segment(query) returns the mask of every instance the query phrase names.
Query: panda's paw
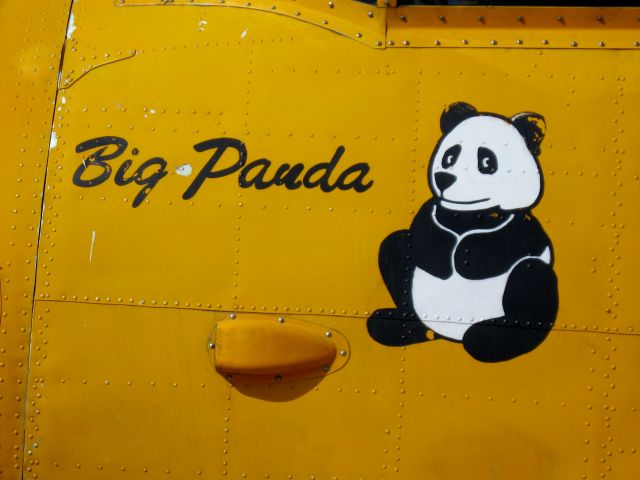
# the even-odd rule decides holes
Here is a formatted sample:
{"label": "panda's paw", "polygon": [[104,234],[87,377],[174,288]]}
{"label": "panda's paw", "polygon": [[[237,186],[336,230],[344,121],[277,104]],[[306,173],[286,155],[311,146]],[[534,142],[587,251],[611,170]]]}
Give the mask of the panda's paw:
{"label": "panda's paw", "polygon": [[401,346],[423,342],[427,341],[427,329],[412,311],[400,309],[381,309],[374,312],[369,318],[367,322],[367,328],[370,336],[377,342],[387,346]]}
{"label": "panda's paw", "polygon": [[527,326],[524,321],[506,317],[502,317],[479,322],[474,324],[465,332],[462,342],[465,349],[471,356],[477,360],[485,362],[496,362],[508,360],[529,352],[538,346],[548,335],[550,328]]}

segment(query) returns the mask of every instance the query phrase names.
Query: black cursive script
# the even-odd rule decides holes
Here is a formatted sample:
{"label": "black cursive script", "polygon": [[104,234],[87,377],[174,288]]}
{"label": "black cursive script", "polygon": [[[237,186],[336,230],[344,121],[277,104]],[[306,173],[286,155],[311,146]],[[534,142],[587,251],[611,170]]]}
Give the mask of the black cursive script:
{"label": "black cursive script", "polygon": [[[367,191],[373,184],[373,180],[366,180],[371,168],[367,163],[355,163],[340,171],[339,163],[345,152],[345,147],[338,146],[330,161],[316,164],[308,168],[302,163],[289,164],[285,163],[273,168],[270,159],[261,158],[247,163],[247,148],[242,141],[232,138],[215,138],[198,143],[193,147],[196,152],[213,152],[182,195],[183,199],[189,199],[196,195],[205,181],[238,173],[238,185],[242,188],[253,188],[261,190],[274,186],[283,186],[289,190],[318,188],[327,193],[337,190],[352,190],[359,193]],[[113,168],[110,162],[125,154],[129,143],[123,138],[112,136],[105,136],[84,141],[76,146],[76,153],[91,152],[82,161],[73,175],[73,183],[80,187],[94,187],[102,184],[110,178]],[[168,174],[166,160],[160,157],[152,157],[133,169],[134,160],[126,159],[121,163],[113,178],[116,185],[123,186],[134,183],[143,187],[135,197],[132,206],[138,207],[155,186]],[[139,150],[134,147],[131,151],[131,156],[138,156]],[[226,163],[221,161],[224,156]],[[231,154],[233,161],[229,162]]]}

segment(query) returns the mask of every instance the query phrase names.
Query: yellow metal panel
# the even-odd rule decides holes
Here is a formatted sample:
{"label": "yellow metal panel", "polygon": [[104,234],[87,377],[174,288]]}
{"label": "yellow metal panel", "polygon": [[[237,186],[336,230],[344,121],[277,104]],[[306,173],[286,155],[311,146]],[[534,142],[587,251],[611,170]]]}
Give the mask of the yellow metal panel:
{"label": "yellow metal panel", "polygon": [[[629,131],[638,121],[638,51],[599,49],[496,49],[376,49],[308,23],[254,9],[158,6],[124,8],[80,1],[74,8],[75,29],[69,40],[54,126],[58,143],[49,161],[31,363],[34,372],[26,427],[35,444],[27,471],[42,478],[94,478],[162,476],[221,478],[553,478],[634,478],[640,471],[635,451],[640,420],[637,413],[638,305],[634,289],[640,265],[636,259],[638,170],[632,161],[640,146]],[[534,212],[553,242],[561,305],[555,328],[539,348],[514,360],[493,365],[475,362],[459,344],[442,340],[399,348],[382,347],[367,335],[366,320],[373,310],[393,305],[378,272],[379,243],[392,231],[407,227],[430,194],[426,178],[427,161],[440,135],[438,120],[444,108],[457,100],[507,116],[529,109],[544,115],[548,126],[540,160],[546,181],[544,196]],[[291,315],[341,333],[350,343],[350,356],[345,368],[323,378],[276,384],[227,383],[211,364],[207,344],[216,324],[232,311],[272,320]],[[342,151],[332,182],[350,165],[366,162],[365,191],[240,187],[239,172],[206,180],[194,197],[182,198],[214,151],[195,151],[198,142],[225,137],[243,142],[249,163],[268,158],[270,179],[278,165],[302,162],[307,170]],[[143,185],[116,185],[114,178],[126,158],[133,161],[132,169],[155,156],[167,161],[167,173],[135,209],[132,205]],[[97,178],[103,168],[93,165],[98,149],[76,147],[96,137],[127,139],[126,153],[108,161],[113,171],[102,184],[82,188],[72,182],[75,171],[84,179]],[[220,158],[217,168],[230,167],[239,158],[233,147]],[[523,9],[524,18],[535,18],[535,11]]]}
{"label": "yellow metal panel", "polygon": [[640,47],[637,16],[640,9],[605,7],[601,8],[549,7],[526,8],[518,7],[455,7],[439,6],[427,7],[422,6],[387,9],[388,19],[387,46],[391,47],[478,48],[549,48],[594,49],[609,48],[632,49]]}
{"label": "yellow metal panel", "polygon": [[285,16],[315,25],[351,38],[357,41],[373,47],[383,47],[386,30],[386,14],[385,9],[350,0],[340,0],[321,2],[314,0],[279,0],[246,2],[238,0],[173,0],[169,2],[162,0],[116,0],[116,5],[126,7],[130,6],[201,7],[230,7],[254,10]]}
{"label": "yellow metal panel", "polygon": [[[4,479],[22,479],[23,446],[26,441],[29,451],[34,440],[32,433],[26,439],[23,434],[25,397],[28,386],[27,370],[31,328],[31,316],[36,253],[45,169],[50,140],[50,135],[61,50],[70,5],[70,1],[46,1],[42,2],[0,2],[0,53],[3,59],[0,71],[0,139],[3,149],[0,174],[0,277],[2,298],[0,324],[0,477]],[[34,463],[32,457],[25,457],[28,468]]]}
{"label": "yellow metal panel", "polygon": [[221,314],[183,310],[140,308],[125,306],[104,307],[68,302],[41,302],[37,308],[34,330],[44,332],[34,337],[32,360],[35,406],[30,408],[28,427],[38,445],[31,454],[38,461],[28,469],[41,478],[108,478],[125,474],[134,478],[172,474],[180,478],[196,477],[205,471],[210,479],[220,472],[226,446],[224,419],[228,414],[230,388],[223,377],[215,374],[208,360],[206,339],[214,323],[222,318]]}

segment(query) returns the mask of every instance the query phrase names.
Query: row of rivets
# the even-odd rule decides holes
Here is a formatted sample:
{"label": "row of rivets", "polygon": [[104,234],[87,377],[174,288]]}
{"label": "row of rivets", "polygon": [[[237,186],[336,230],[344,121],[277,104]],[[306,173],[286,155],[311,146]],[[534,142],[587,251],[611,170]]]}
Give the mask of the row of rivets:
{"label": "row of rivets", "polygon": [[[497,46],[499,40],[493,39],[488,42],[491,46]],[[524,45],[525,41],[522,39],[516,39],[515,42],[516,45]],[[578,47],[578,41],[570,41],[568,45],[572,47]],[[606,43],[601,40],[595,44],[600,47],[605,47]],[[470,45],[470,40],[466,39],[461,40],[462,45]],[[542,45],[550,45],[550,41],[546,39],[542,39],[541,42]],[[436,39],[432,43],[437,46],[443,45],[441,41]],[[394,46],[396,41],[392,40],[388,40],[387,43],[390,46]],[[403,40],[402,43],[405,46],[409,46],[411,41],[407,40]],[[640,41],[634,41],[633,45],[637,47],[640,46]],[[480,45],[478,42],[476,45]],[[379,46],[383,44],[380,43]]]}

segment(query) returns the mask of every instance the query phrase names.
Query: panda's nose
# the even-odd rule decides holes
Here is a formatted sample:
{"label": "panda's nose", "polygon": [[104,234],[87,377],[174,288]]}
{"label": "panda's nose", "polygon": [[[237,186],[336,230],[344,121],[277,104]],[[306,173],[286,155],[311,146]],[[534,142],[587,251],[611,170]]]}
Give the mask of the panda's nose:
{"label": "panda's nose", "polygon": [[456,181],[457,177],[453,174],[446,172],[436,172],[435,175],[435,182],[438,189],[443,192]]}

